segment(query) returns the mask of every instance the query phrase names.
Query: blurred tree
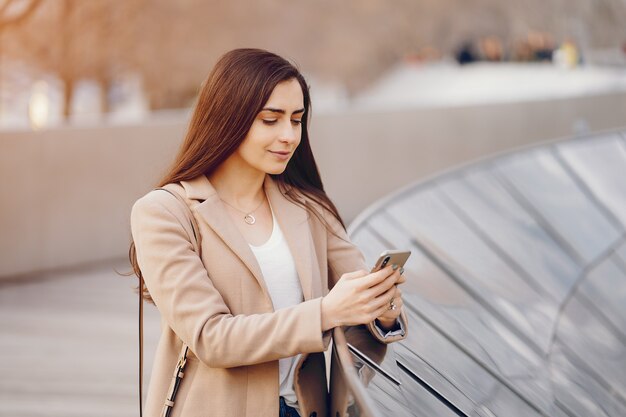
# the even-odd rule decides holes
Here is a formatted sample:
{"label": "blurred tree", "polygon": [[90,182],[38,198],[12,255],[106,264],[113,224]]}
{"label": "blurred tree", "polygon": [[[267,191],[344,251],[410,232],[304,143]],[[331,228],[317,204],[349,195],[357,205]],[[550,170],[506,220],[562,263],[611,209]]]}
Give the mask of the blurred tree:
{"label": "blurred tree", "polygon": [[64,93],[63,116],[69,117],[76,84],[82,80],[88,79],[96,81],[101,89],[102,111],[109,110],[108,91],[113,79],[123,71],[128,56],[132,54],[131,30],[135,27],[131,23],[143,0],[126,0],[122,2],[112,2],[108,0],[91,0],[87,1],[73,0],[49,0],[44,2],[38,0],[36,9],[31,8],[31,15],[26,23],[10,28],[8,38],[3,52],[12,58],[29,64],[41,71],[56,75],[63,84]]}
{"label": "blurred tree", "polygon": [[41,3],[41,0],[0,0],[0,117],[4,113],[2,108],[4,100],[2,95],[5,91],[3,83],[4,79],[4,69],[1,64],[4,53],[3,35],[6,29],[20,24],[27,20]]}
{"label": "blurred tree", "polygon": [[[216,0],[153,0],[144,3],[135,23],[137,37],[133,66],[140,72],[152,108],[162,108],[188,106],[193,100],[202,80],[215,61],[224,52],[235,47],[260,47],[274,51],[294,60],[317,79],[343,84],[352,94],[366,86],[409,53],[424,47],[433,47],[446,53],[454,52],[464,41],[490,37],[501,42],[504,48],[511,49],[515,40],[526,37],[533,30],[552,33],[559,38],[570,36],[581,26],[600,27],[617,41],[626,37],[626,26],[620,23],[626,20],[626,3],[622,0],[529,0],[522,2],[505,2],[493,0],[395,0],[392,4],[384,0],[318,0],[311,2],[276,0],[259,0],[251,2]],[[611,4],[612,17],[599,12],[596,3]],[[585,32],[576,37],[582,42],[590,33]],[[611,22],[607,27],[597,22]]]}
{"label": "blurred tree", "polygon": [[619,45],[626,37],[626,2],[622,0],[528,0],[521,2],[505,2],[493,0],[382,0],[318,0],[311,2],[276,0],[259,0],[252,2],[217,0],[20,0],[26,3],[40,3],[23,23],[9,27],[3,51],[44,71],[54,73],[64,82],[66,93],[65,115],[69,114],[75,82],[82,79],[95,79],[102,88],[102,109],[108,109],[107,90],[113,79],[129,71],[139,74],[151,108],[156,109],[188,106],[192,103],[203,79],[217,58],[227,50],[238,47],[258,47],[271,50],[292,59],[317,80],[340,83],[353,93],[366,86],[406,55],[427,48],[450,54],[466,42],[491,37],[503,45],[505,57],[516,41],[535,31],[551,33],[557,42],[570,36],[583,46]]}
{"label": "blurred tree", "polygon": [[11,26],[17,25],[26,20],[36,9],[41,4],[41,0],[3,0],[0,4],[0,31],[1,31]]}

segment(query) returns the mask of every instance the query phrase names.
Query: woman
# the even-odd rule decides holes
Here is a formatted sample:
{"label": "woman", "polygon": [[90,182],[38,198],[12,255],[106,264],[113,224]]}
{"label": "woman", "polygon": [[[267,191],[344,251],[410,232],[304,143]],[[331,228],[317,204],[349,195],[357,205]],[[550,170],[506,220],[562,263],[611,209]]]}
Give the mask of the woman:
{"label": "woman", "polygon": [[[134,203],[131,215],[132,243],[130,255],[136,273],[143,276],[148,292],[162,316],[162,332],[155,358],[146,406],[147,416],[157,416],[161,413],[182,343],[189,345],[188,361],[171,416],[276,416],[280,415],[327,416],[329,411],[324,352],[328,346],[331,328],[348,325],[358,346],[370,344],[381,346],[405,337],[406,321],[397,284],[404,282],[400,269],[390,266],[376,273],[368,273],[361,252],[349,242],[340,216],[326,195],[311,151],[307,129],[310,112],[309,88],[296,67],[277,55],[259,49],[240,49],[227,52],[218,62],[203,85],[186,137],[173,166],[159,185],[174,184],[191,209],[199,227],[201,246],[200,255],[192,249],[193,235],[184,206],[170,193],[154,189]],[[334,407],[345,413],[345,397]]]}

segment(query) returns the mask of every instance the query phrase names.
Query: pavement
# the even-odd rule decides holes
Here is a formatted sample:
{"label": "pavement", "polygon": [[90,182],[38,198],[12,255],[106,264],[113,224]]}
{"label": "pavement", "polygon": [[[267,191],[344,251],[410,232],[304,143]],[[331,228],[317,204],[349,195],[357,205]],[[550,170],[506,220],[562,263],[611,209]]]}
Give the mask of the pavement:
{"label": "pavement", "polygon": [[[22,417],[29,416],[63,416],[67,417],[138,416],[137,380],[138,376],[138,323],[137,296],[133,289],[137,281],[136,277],[119,276],[115,271],[126,272],[131,268],[126,260],[116,260],[93,265],[0,281],[0,404],[0,416]],[[144,310],[144,396],[159,333],[159,315],[154,306],[146,304]]]}
{"label": "pavement", "polygon": [[350,105],[352,110],[381,111],[397,111],[421,108],[437,108],[460,107],[576,98],[588,96],[608,94],[617,94],[626,92],[626,67],[603,67],[590,65],[573,68],[562,68],[549,63],[491,63],[481,62],[463,66],[444,62],[419,65],[403,63],[393,68],[369,87],[355,96]]}

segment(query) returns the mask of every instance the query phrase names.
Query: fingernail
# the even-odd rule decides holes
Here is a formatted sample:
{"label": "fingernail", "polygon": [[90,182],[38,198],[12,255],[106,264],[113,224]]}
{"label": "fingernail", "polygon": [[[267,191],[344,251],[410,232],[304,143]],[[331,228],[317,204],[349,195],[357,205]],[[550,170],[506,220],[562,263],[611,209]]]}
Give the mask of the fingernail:
{"label": "fingernail", "polygon": [[397,264],[393,264],[392,268],[394,271],[398,269],[398,265]]}
{"label": "fingernail", "polygon": [[400,274],[402,275],[404,271],[404,269],[402,266],[400,269]]}

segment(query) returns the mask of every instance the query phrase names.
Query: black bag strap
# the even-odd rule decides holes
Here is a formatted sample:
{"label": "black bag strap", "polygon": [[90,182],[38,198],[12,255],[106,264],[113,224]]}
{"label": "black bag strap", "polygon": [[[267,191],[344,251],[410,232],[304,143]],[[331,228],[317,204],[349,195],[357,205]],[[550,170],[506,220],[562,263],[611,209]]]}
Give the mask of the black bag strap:
{"label": "black bag strap", "polygon": [[[161,415],[164,417],[169,417],[174,404],[176,395],[181,381],[184,376],[184,372],[189,348],[185,343],[182,343],[182,347],[173,375],[169,390],[165,400],[163,410]],[[143,394],[142,390],[143,386],[143,291],[145,284],[142,277],[139,284],[139,405],[140,417],[143,417],[143,408],[142,404]],[[154,190],[162,190],[168,192],[181,202],[191,223],[194,241],[194,249],[200,257],[201,249],[201,243],[199,229],[195,218],[189,206],[185,200],[178,192],[173,189],[174,185],[168,184],[161,188],[157,188]]]}

